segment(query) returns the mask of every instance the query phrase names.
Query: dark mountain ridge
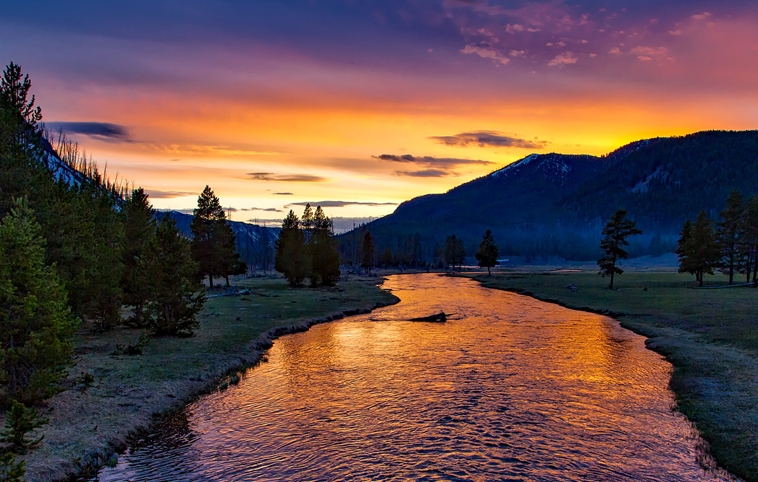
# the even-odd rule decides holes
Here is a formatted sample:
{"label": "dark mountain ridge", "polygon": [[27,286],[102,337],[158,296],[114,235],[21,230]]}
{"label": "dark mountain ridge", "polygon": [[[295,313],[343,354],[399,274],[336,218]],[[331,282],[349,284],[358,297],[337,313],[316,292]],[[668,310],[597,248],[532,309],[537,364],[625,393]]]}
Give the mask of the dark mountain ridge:
{"label": "dark mountain ridge", "polygon": [[[603,223],[616,209],[625,208],[645,233],[634,239],[631,248],[633,255],[659,254],[673,250],[683,223],[704,209],[713,217],[717,216],[731,190],[738,189],[746,196],[758,194],[758,131],[705,131],[681,137],[647,139],[628,144],[604,156],[551,154],[533,154],[490,174],[458,186],[443,194],[426,195],[401,203],[394,212],[367,225],[376,239],[377,251],[387,248],[403,251],[406,237],[419,233],[426,261],[434,258],[447,236],[453,234],[463,238],[469,255],[473,254],[485,230],[491,229],[503,255],[559,256],[569,259],[592,259],[596,257]],[[348,233],[342,236],[343,244],[350,244],[356,237]]]}

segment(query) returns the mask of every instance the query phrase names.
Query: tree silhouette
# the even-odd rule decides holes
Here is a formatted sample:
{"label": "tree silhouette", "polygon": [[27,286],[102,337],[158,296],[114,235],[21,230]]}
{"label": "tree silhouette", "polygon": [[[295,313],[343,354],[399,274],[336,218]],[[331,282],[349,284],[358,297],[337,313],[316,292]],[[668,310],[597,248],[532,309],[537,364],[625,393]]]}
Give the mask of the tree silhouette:
{"label": "tree silhouette", "polygon": [[735,267],[740,261],[743,255],[740,249],[740,233],[742,226],[742,217],[744,210],[744,203],[742,195],[739,191],[733,190],[727,199],[726,208],[720,212],[721,220],[717,225],[718,226],[716,235],[721,249],[722,259],[721,263],[723,271],[729,275],[729,285],[733,283]]}
{"label": "tree silhouette", "polygon": [[283,274],[288,281],[291,287],[296,287],[302,285],[303,281],[306,277],[308,272],[308,262],[305,244],[305,237],[303,232],[300,228],[300,221],[291,209],[283,222],[276,245],[275,269]]}
{"label": "tree silhouette", "polygon": [[367,230],[363,237],[362,248],[362,259],[361,266],[366,269],[369,274],[371,273],[371,269],[374,265],[375,249],[373,238],[370,231]]}
{"label": "tree silhouette", "polygon": [[490,269],[497,264],[498,248],[492,235],[491,230],[487,230],[483,237],[478,250],[475,256],[480,267],[486,267],[488,270],[488,276],[492,276]]}
{"label": "tree silhouette", "polygon": [[209,277],[209,286],[213,288],[213,279],[215,275],[225,276],[227,287],[229,283],[228,275],[239,271],[239,257],[235,247],[235,235],[227,221],[225,213],[213,191],[210,187],[206,186],[198,199],[198,207],[193,211],[194,215],[190,227],[193,234],[193,239],[191,245],[193,257],[198,264],[201,275]]}
{"label": "tree silhouette", "polygon": [[596,262],[600,268],[599,275],[610,277],[609,289],[613,289],[614,278],[615,274],[622,274],[623,270],[617,266],[618,259],[628,259],[628,253],[622,248],[629,244],[626,238],[632,235],[637,235],[642,233],[641,229],[636,228],[636,223],[626,217],[627,211],[620,208],[607,223],[602,232],[604,238],[601,240],[600,247],[606,254]]}

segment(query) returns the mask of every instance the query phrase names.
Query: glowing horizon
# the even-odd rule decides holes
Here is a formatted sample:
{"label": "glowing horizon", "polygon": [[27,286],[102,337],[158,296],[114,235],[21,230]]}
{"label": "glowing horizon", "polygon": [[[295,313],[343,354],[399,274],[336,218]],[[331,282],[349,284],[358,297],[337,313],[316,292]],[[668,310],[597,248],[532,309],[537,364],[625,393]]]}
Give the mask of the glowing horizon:
{"label": "glowing horizon", "polygon": [[639,2],[633,7],[592,0],[570,5],[562,1],[396,1],[362,6],[334,1],[308,3],[295,0],[233,7],[193,1],[178,9],[137,1],[126,7],[84,2],[64,7],[51,1],[44,6],[11,5],[0,14],[0,52],[5,63],[16,61],[32,79],[34,93],[50,128],[62,127],[102,166],[150,192],[156,208],[192,209],[202,188],[209,183],[225,206],[236,209],[234,219],[281,219],[290,205],[298,213],[300,203],[331,201],[326,213],[335,217],[378,217],[392,212],[399,203],[422,194],[442,192],[536,152],[605,154],[633,140],[714,129],[744,130],[758,127],[758,7],[737,0],[724,2]]}

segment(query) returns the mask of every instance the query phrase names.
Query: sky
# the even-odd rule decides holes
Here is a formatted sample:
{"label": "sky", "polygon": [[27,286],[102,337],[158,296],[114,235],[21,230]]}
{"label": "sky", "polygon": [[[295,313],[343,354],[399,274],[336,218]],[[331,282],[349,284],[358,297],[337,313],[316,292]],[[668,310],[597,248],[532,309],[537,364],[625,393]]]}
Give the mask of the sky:
{"label": "sky", "polygon": [[29,75],[48,130],[64,132],[111,175],[145,188],[157,209],[192,210],[203,187],[209,184],[236,221],[280,221],[290,208],[300,214],[305,203],[318,204],[341,222],[390,214],[401,202],[423,194],[440,193],[536,152],[605,154],[629,142],[643,138],[680,135],[707,129],[745,130],[758,128],[758,2],[743,0],[530,1],[453,0],[97,1],[40,0],[6,3],[0,10],[0,63],[16,62]]}

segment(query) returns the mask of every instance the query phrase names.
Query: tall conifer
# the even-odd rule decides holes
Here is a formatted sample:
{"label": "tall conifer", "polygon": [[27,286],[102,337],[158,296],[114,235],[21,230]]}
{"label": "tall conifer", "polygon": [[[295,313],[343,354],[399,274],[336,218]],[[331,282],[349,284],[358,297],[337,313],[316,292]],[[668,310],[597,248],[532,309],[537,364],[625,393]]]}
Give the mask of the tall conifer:
{"label": "tall conifer", "polygon": [[44,260],[44,240],[41,235],[41,230],[25,200],[18,200],[16,205],[0,224],[0,382],[0,402],[7,403],[11,398],[26,403],[33,403],[52,394],[64,368],[70,363],[72,345],[71,338],[78,322],[68,308],[65,288],[54,267],[46,266]]}

